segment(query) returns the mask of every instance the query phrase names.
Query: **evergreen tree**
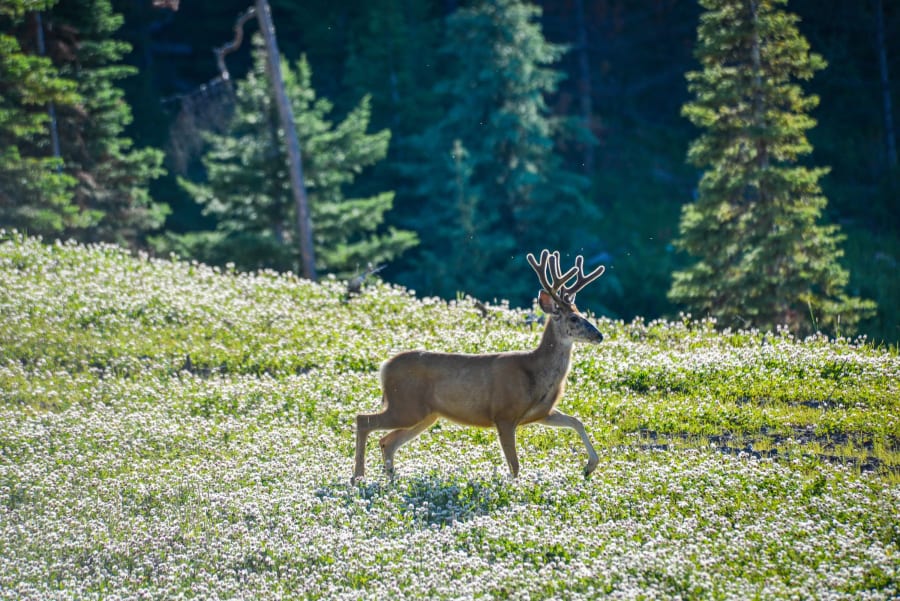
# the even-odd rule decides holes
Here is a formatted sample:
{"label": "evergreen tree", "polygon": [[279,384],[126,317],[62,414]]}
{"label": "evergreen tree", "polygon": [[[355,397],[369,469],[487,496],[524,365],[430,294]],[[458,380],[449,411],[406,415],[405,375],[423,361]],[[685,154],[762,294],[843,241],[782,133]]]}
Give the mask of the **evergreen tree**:
{"label": "evergreen tree", "polygon": [[[168,238],[168,244],[178,251],[215,263],[231,262],[244,269],[271,268],[284,271],[297,269],[298,261],[294,213],[283,138],[267,72],[263,50],[257,37],[254,41],[254,68],[237,84],[235,114],[225,135],[209,134],[210,149],[203,159],[207,172],[206,184],[181,183],[217,222],[216,231]],[[390,137],[388,130],[367,134],[371,108],[366,97],[336,126],[327,119],[333,108],[328,100],[317,97],[311,85],[311,70],[304,57],[291,68],[285,60],[282,64],[286,92],[292,104],[303,157],[304,175],[311,207],[317,271],[349,276],[367,265],[389,261],[417,243],[411,232],[382,228],[385,213],[393,206],[393,192],[383,192],[367,198],[344,198],[343,187],[351,184],[362,169],[384,158]],[[166,242],[158,239],[160,249]]]}
{"label": "evergreen tree", "polygon": [[37,26],[35,11],[47,10],[56,0],[0,0],[0,63],[0,226],[15,227],[35,234],[57,235],[67,228],[90,224],[93,216],[81,210],[72,200],[71,189],[76,181],[62,170],[62,161],[53,156],[50,141],[50,106],[57,108],[76,105],[79,101],[75,82],[62,76],[47,57],[39,56],[36,47],[23,47],[18,37],[34,40],[33,32]]}
{"label": "evergreen tree", "polygon": [[395,137],[421,131],[427,125],[441,116],[432,100],[430,87],[434,80],[434,67],[436,56],[435,40],[440,36],[439,20],[432,17],[439,11],[436,0],[422,0],[412,3],[405,0],[367,0],[350,11],[351,18],[347,38],[347,56],[342,69],[343,97],[349,96],[354,102],[364,91],[372,96],[373,115],[377,116]]}
{"label": "evergreen tree", "polygon": [[[457,10],[447,21],[447,34],[441,52],[447,72],[434,89],[445,107],[443,118],[421,135],[409,138],[413,159],[404,166],[404,175],[413,182],[409,203],[422,208],[410,223],[429,236],[420,251],[415,273],[406,276],[430,292],[449,297],[461,290],[483,297],[502,296],[522,303],[533,297],[533,283],[522,277],[520,258],[528,249],[553,248],[571,250],[579,225],[591,221],[584,195],[588,182],[575,170],[566,169],[556,145],[568,133],[581,132],[588,138],[577,119],[551,116],[545,97],[555,92],[563,75],[551,66],[560,59],[566,48],[546,41],[539,26],[540,8],[518,0],[479,1],[474,7]],[[484,269],[480,278],[473,266]]]}
{"label": "evergreen tree", "polygon": [[[130,111],[114,81],[136,71],[118,64],[130,46],[111,37],[122,22],[112,11],[108,0],[1,0],[0,17],[10,25],[14,35],[2,34],[0,58],[0,139],[3,147],[0,163],[0,220],[38,234],[71,236],[90,241],[103,240],[135,244],[143,231],[161,225],[167,207],[153,203],[148,196],[148,181],[161,174],[162,152],[152,149],[132,150],[131,141],[121,135],[131,119]],[[54,158],[50,142],[50,106],[55,111],[60,155]],[[35,40],[43,37],[46,56],[40,56]]]}
{"label": "evergreen tree", "polygon": [[818,104],[818,97],[804,94],[797,80],[806,80],[825,66],[823,58],[812,52],[796,26],[798,18],[782,9],[787,0],[699,0],[705,10],[700,21],[696,54],[704,70],[687,74],[694,100],[684,105],[683,114],[704,131],[690,146],[687,160],[704,169],[696,201],[683,207],[677,246],[698,260],[691,266],[675,273],[669,297],[699,314],[716,316],[722,326],[752,326],[766,328],[785,323],[794,331],[808,332],[818,328],[833,328],[848,332],[875,308],[873,303],[846,295],[848,272],[839,265],[841,235],[838,226],[820,224],[827,202],[817,182],[829,170],[798,165],[798,158],[812,151],[805,132],[816,124],[807,113]]}
{"label": "evergreen tree", "polygon": [[121,64],[131,45],[112,38],[123,22],[112,10],[110,0],[60,0],[47,15],[48,51],[62,74],[76,82],[82,101],[78,106],[65,106],[58,109],[60,142],[65,172],[75,178],[74,200],[77,205],[95,212],[99,217],[92,228],[69,231],[72,235],[86,241],[110,241],[133,245],[140,242],[143,233],[161,226],[168,211],[167,205],[153,202],[149,195],[149,181],[162,175],[163,152],[152,148],[134,148],[131,140],[122,134],[132,119],[131,111],[115,81],[136,74],[135,68]]}

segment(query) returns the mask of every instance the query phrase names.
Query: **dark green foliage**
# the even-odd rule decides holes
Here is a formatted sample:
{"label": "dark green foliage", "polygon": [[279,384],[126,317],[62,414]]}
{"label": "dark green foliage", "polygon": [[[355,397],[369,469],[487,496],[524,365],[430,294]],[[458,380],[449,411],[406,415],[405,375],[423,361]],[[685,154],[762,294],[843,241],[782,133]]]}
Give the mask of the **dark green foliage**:
{"label": "dark green foliage", "polygon": [[[688,144],[698,131],[679,112],[688,97],[683,74],[698,67],[692,54],[700,8],[694,1],[657,0],[601,1],[583,2],[593,110],[592,130],[601,142],[596,149],[591,204],[603,211],[603,220],[578,219],[569,224],[572,246],[608,268],[603,278],[580,294],[580,306],[620,318],[674,316],[680,308],[663,294],[671,284],[671,273],[692,261],[688,253],[673,253],[680,207],[690,197],[700,174],[683,160]],[[410,194],[410,180],[399,177],[401,164],[425,171],[424,164],[405,141],[412,134],[422,134],[448,114],[447,99],[433,85],[460,66],[451,56],[436,53],[450,38],[445,17],[476,2],[437,0],[270,0],[282,51],[292,61],[304,53],[316,68],[312,82],[316,92],[334,102],[337,116],[350,112],[364,95],[371,94],[371,130],[391,129],[390,153],[343,190],[348,197],[368,197],[384,190],[397,190],[396,209],[386,214],[386,224],[418,228],[417,219],[447,196],[427,197]],[[803,84],[804,91],[821,97],[820,107],[809,113],[819,124],[806,132],[815,152],[801,157],[797,165],[833,167],[830,174],[818,180],[828,201],[822,222],[838,223],[848,237],[842,264],[851,272],[846,294],[877,300],[879,313],[859,326],[873,340],[900,341],[900,293],[894,273],[900,258],[900,211],[896,210],[898,176],[885,159],[885,132],[873,0],[790,0],[789,9],[802,17],[798,29],[831,66]],[[139,145],[168,146],[170,128],[182,105],[173,99],[189,95],[203,109],[215,88],[197,89],[218,74],[211,50],[231,37],[234,18],[251,4],[246,0],[183,0],[177,12],[155,9],[150,1],[113,0],[114,9],[127,19],[117,36],[135,47],[125,59],[141,72],[120,82],[136,115],[127,132]],[[524,298],[501,288],[497,272],[522,274],[525,248],[495,268],[472,270],[447,287],[449,297],[464,289],[485,296],[510,297],[514,304],[531,303],[532,287]],[[152,182],[153,195],[174,207],[166,227],[179,232],[208,229],[213,223],[175,182],[175,174]],[[546,101],[555,116],[578,113],[583,83],[579,63],[582,53],[574,48],[552,67],[568,75]],[[541,29],[552,43],[577,44],[576,3],[568,0],[531,1],[542,6]],[[900,3],[883,2],[889,90],[893,92],[894,124],[900,122]],[[434,291],[436,276],[421,270],[422,255],[408,251],[381,274],[423,292]],[[240,79],[251,65],[249,42],[227,59],[233,78]],[[202,171],[199,161],[188,164],[187,176],[197,179]],[[452,138],[442,152],[451,167]],[[568,153],[579,152],[575,145],[558,146]],[[580,160],[567,165],[580,173]],[[464,143],[471,162],[475,149]],[[580,226],[590,235],[574,234]],[[436,262],[446,255],[434,252]]]}
{"label": "dark green foliage", "polygon": [[70,190],[75,183],[72,177],[61,171],[62,162],[52,156],[48,131],[50,118],[48,106],[51,102],[57,107],[73,106],[80,101],[75,82],[61,75],[49,58],[38,56],[33,48],[23,48],[15,33],[22,33],[37,26],[34,19],[25,19],[29,11],[44,10],[55,4],[54,0],[0,0],[0,73],[0,225],[21,228],[37,234],[49,235],[61,233],[65,228],[91,223],[92,215],[81,210],[72,201]]}
{"label": "dark green foliage", "polygon": [[[225,135],[209,134],[210,149],[204,158],[208,181],[204,185],[182,180],[182,184],[216,221],[216,231],[157,240],[159,248],[168,247],[216,263],[231,262],[244,269],[271,268],[285,271],[297,268],[298,247],[296,243],[295,210],[286,163],[284,144],[261,46],[256,42],[254,68],[236,87],[235,113]],[[389,130],[366,134],[370,118],[370,99],[365,98],[337,125],[328,120],[333,105],[325,98],[317,98],[311,84],[311,70],[305,58],[291,66],[282,62],[286,92],[292,103],[303,159],[304,176],[311,205],[317,270],[347,276],[368,264],[389,261],[417,242],[414,233],[382,228],[385,213],[392,207],[393,193],[386,192],[363,198],[345,198],[343,191],[363,169],[382,159],[386,155],[390,134]]]}
{"label": "dark green foliage", "polygon": [[841,235],[838,226],[821,224],[826,202],[818,181],[829,170],[799,165],[798,159],[812,150],[805,133],[816,123],[808,114],[818,103],[818,97],[805,94],[797,81],[809,79],[826,64],[820,56],[809,51],[809,45],[796,28],[797,17],[782,10],[786,0],[700,0],[706,11],[701,17],[696,54],[704,70],[687,74],[694,100],[685,105],[682,113],[704,131],[691,145],[687,159],[704,170],[696,201],[683,207],[678,247],[698,259],[691,267],[675,273],[669,297],[699,315],[713,315],[724,326],[755,326],[768,329],[784,323],[794,331],[807,332],[820,328],[843,332],[852,331],[859,320],[874,312],[874,303],[847,296],[848,272],[839,265]]}
{"label": "dark green foliage", "polygon": [[148,182],[162,174],[162,152],[153,148],[135,149],[131,140],[122,134],[132,119],[131,111],[116,82],[136,73],[136,69],[121,64],[123,56],[131,50],[129,45],[112,37],[122,24],[121,16],[113,13],[109,0],[61,0],[48,17],[56,37],[47,41],[53,43],[55,62],[60,65],[60,72],[76,81],[83,100],[81,106],[59,109],[60,143],[66,171],[77,179],[73,200],[80,206],[88,207],[102,215],[90,230],[72,232],[76,237],[87,240],[100,240],[131,244],[139,242],[143,233],[161,225],[168,210],[167,206],[153,202],[148,193]]}
{"label": "dark green foliage", "polygon": [[[411,183],[408,202],[419,209],[411,223],[426,236],[413,271],[405,277],[427,292],[450,296],[461,290],[483,297],[500,296],[524,303],[532,296],[535,285],[524,269],[523,253],[547,247],[570,251],[593,216],[585,200],[587,180],[564,166],[557,144],[570,133],[589,137],[574,120],[550,115],[545,98],[556,90],[563,74],[552,68],[566,48],[546,41],[539,25],[540,8],[518,0],[504,0],[496,2],[480,2],[471,8],[460,9],[448,18],[446,37],[440,51],[447,74],[435,85],[434,92],[444,110],[439,120],[420,135],[407,139],[411,155],[402,170]],[[473,268],[482,269],[485,277],[473,277]]]}
{"label": "dark green foliage", "polygon": [[[18,37],[3,35],[3,107],[0,125],[5,139],[2,162],[3,186],[0,203],[3,223],[49,235],[66,235],[85,240],[105,240],[135,245],[144,231],[160,226],[167,211],[164,205],[153,203],[147,192],[148,181],[162,174],[162,153],[154,149],[132,149],[132,141],[121,134],[131,119],[130,110],[115,82],[137,71],[119,63],[131,46],[112,37],[121,24],[121,18],[113,13],[109,0],[63,0],[59,2],[4,2],[3,19],[10,19]],[[52,101],[56,115],[61,159],[52,158],[48,104]],[[34,44],[38,23],[35,10],[45,10],[41,13],[47,57],[35,56],[37,48],[25,48],[22,44]]]}
{"label": "dark green foliage", "polygon": [[434,102],[429,85],[435,78],[436,45],[442,34],[439,20],[432,18],[434,1],[420,0],[414,3],[403,0],[368,0],[350,10],[346,39],[346,56],[342,71],[343,95],[351,103],[364,94],[372,96],[373,120],[390,128],[395,138],[419,131],[440,118],[441,114]]}

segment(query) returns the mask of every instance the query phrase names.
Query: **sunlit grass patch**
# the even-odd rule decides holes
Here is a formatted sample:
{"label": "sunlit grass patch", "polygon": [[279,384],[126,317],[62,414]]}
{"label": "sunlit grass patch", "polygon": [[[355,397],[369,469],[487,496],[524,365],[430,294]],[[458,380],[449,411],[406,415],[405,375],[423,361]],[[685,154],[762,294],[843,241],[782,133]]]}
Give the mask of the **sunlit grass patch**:
{"label": "sunlit grass patch", "polygon": [[518,432],[522,475],[511,481],[495,433],[441,422],[397,453],[395,481],[382,475],[376,436],[369,441],[369,478],[352,487],[353,417],[380,407],[378,364],[393,353],[410,347],[474,353],[535,347],[541,332],[519,311],[491,305],[487,318],[465,296],[451,302],[419,298],[400,288],[377,283],[349,302],[339,281],[311,283],[275,273],[240,274],[192,263],[137,257],[111,246],[49,245],[7,232],[0,247],[0,599],[141,598],[532,598],[892,599],[900,596],[900,359],[895,351],[852,340],[795,339],[785,332],[717,331],[709,321],[623,323],[599,318],[604,344],[577,348],[562,409],[582,418],[602,460],[589,480],[582,477],[585,449],[574,432],[527,425]]}

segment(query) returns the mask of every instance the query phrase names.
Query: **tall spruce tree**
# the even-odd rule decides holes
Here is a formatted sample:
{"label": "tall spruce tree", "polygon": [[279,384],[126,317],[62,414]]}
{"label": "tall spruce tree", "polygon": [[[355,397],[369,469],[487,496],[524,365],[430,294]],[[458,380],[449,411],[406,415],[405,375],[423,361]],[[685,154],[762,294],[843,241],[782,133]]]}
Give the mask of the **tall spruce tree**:
{"label": "tall spruce tree", "polygon": [[555,92],[563,75],[552,67],[566,50],[563,46],[549,43],[541,33],[539,8],[521,0],[478,1],[473,7],[456,10],[447,20],[447,32],[440,52],[446,73],[433,90],[445,109],[442,118],[426,131],[407,140],[410,152],[401,172],[411,183],[405,208],[414,207],[415,213],[407,223],[428,235],[421,247],[413,271],[400,276],[427,292],[449,297],[462,290],[487,299],[497,295],[522,303],[531,298],[534,284],[522,276],[521,258],[528,249],[557,248],[565,252],[573,247],[579,226],[591,221],[585,197],[588,181],[575,169],[567,169],[557,146],[560,139],[576,131],[590,138],[576,119],[553,116],[547,108],[546,96]]}
{"label": "tall spruce tree", "polygon": [[149,196],[149,182],[163,174],[163,152],[153,148],[134,148],[132,140],[124,135],[125,128],[132,120],[131,110],[116,82],[137,72],[135,68],[122,64],[122,59],[131,49],[130,45],[113,37],[122,24],[122,17],[112,11],[110,0],[60,0],[46,15],[48,53],[63,75],[75,81],[82,101],[78,106],[63,106],[58,111],[60,145],[66,173],[75,178],[74,201],[78,206],[92,211],[99,217],[91,228],[70,228],[70,235],[86,241],[109,241],[132,245],[141,244],[143,235],[161,225],[168,211],[168,205],[154,202]]}
{"label": "tall spruce tree", "polygon": [[[0,0],[0,18],[14,35],[3,34],[0,43],[0,141],[3,147],[0,163],[0,220],[34,233],[57,236],[66,235],[89,241],[101,240],[135,244],[144,232],[161,224],[167,208],[149,199],[148,181],[161,174],[162,152],[152,149],[131,149],[132,142],[122,134],[132,115],[115,81],[136,71],[119,63],[130,46],[111,37],[122,23],[107,0]],[[58,135],[58,158],[51,146],[51,125]],[[54,124],[49,123],[51,110],[57,116]]]}
{"label": "tall spruce tree", "polygon": [[[92,221],[92,215],[83,211],[73,202],[71,190],[75,183],[73,178],[62,171],[62,161],[53,155],[50,134],[50,108],[58,109],[79,103],[75,82],[61,75],[48,57],[40,56],[36,43],[37,11],[47,10],[56,0],[0,0],[0,117],[0,227],[15,227],[31,233],[50,236],[60,234],[67,228],[89,225]],[[23,46],[19,38],[31,41]]]}
{"label": "tall spruce tree", "polygon": [[805,133],[816,123],[808,114],[818,103],[818,97],[805,94],[797,80],[807,80],[826,65],[822,57],[812,52],[797,28],[798,17],[783,10],[787,0],[699,0],[705,10],[699,23],[696,55],[703,69],[686,75],[694,99],[683,107],[683,114],[704,132],[689,146],[688,161],[704,170],[695,202],[683,206],[677,247],[696,258],[695,264],[675,273],[669,298],[698,314],[716,316],[721,326],[753,326],[767,329],[783,323],[798,333],[821,328],[851,332],[860,319],[872,313],[875,304],[847,295],[848,272],[837,263],[842,254],[839,226],[820,223],[827,203],[818,181],[829,169],[806,167],[797,161],[812,150]]}
{"label": "tall spruce tree", "polygon": [[[237,83],[235,113],[225,134],[208,134],[210,149],[202,159],[207,171],[207,183],[199,184],[181,180],[184,187],[204,208],[204,212],[216,220],[216,231],[174,236],[156,240],[157,249],[167,248],[214,263],[231,262],[243,269],[271,268],[284,271],[297,270],[299,251],[285,149],[260,37],[254,37],[254,65],[245,79]],[[390,138],[389,130],[367,134],[371,110],[366,97],[337,125],[328,120],[333,105],[325,98],[317,98],[311,84],[311,70],[304,57],[292,67],[285,60],[282,64],[285,87],[293,109],[304,162],[303,167],[311,208],[317,271],[349,276],[371,263],[388,262],[418,242],[414,233],[383,227],[385,213],[392,208],[393,192],[383,192],[367,198],[345,198],[344,191],[364,168],[384,158]]]}

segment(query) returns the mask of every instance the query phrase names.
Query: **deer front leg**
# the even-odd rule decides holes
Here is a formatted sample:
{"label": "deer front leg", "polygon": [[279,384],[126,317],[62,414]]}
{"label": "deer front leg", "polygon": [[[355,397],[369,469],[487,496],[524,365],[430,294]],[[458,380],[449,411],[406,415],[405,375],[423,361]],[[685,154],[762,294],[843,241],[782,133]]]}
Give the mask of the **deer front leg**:
{"label": "deer front leg", "polygon": [[587,477],[595,470],[599,462],[599,458],[589,438],[581,421],[574,417],[555,410],[545,418],[537,423],[553,427],[560,427],[571,428],[577,432],[585,446],[589,456],[589,460],[587,465],[584,469],[584,476]]}
{"label": "deer front leg", "polygon": [[516,424],[513,422],[498,422],[496,425],[498,432],[500,443],[513,478],[517,477],[519,470],[519,463],[517,455],[515,434]]}

